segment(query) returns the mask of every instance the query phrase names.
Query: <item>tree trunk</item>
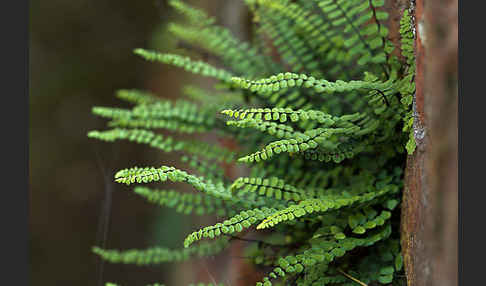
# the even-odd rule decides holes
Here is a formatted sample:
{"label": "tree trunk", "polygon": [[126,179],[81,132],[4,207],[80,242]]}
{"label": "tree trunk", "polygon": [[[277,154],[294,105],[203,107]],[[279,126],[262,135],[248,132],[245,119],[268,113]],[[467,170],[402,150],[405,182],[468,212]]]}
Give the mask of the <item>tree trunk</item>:
{"label": "tree trunk", "polygon": [[440,1],[436,0],[417,0],[415,9],[416,42],[415,46],[417,70],[415,79],[416,85],[416,92],[414,100],[414,129],[417,146],[415,153],[408,157],[402,207],[402,248],[408,285],[438,285],[442,286],[457,285],[458,189],[458,176],[457,153],[458,147],[457,114],[457,34],[457,0]]}

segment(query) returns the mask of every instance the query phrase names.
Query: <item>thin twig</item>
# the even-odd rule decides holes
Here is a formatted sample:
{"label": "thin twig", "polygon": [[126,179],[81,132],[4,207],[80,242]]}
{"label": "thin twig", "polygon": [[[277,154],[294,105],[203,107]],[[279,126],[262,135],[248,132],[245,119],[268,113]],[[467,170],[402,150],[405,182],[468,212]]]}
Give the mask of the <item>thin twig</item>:
{"label": "thin twig", "polygon": [[350,275],[339,269],[337,270],[346,277],[363,286],[368,286],[367,284],[355,278]]}

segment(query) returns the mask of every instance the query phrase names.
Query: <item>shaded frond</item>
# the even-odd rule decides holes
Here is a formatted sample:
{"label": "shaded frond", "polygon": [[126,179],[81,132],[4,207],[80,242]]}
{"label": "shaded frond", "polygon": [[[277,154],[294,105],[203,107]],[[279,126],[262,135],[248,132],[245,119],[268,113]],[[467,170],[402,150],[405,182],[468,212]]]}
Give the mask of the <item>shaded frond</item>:
{"label": "shaded frond", "polygon": [[159,247],[156,247],[143,250],[134,249],[121,251],[115,250],[102,249],[98,247],[93,247],[92,251],[103,259],[112,263],[134,264],[139,265],[145,265],[158,264],[168,262],[182,262],[194,257],[197,258],[212,256],[224,250],[228,244],[228,238],[221,238],[221,239],[208,242],[204,242],[192,247],[188,247],[181,249],[171,249]]}
{"label": "shaded frond", "polygon": [[139,90],[133,89],[129,90],[127,89],[117,90],[116,95],[117,97],[128,102],[136,104],[148,104],[153,103],[159,100],[160,100],[156,95],[150,92]]}
{"label": "shaded frond", "polygon": [[171,0],[167,2],[171,7],[175,9],[180,13],[184,15],[189,22],[189,23],[193,25],[204,26],[213,24],[215,22],[214,18],[210,18],[205,11],[195,8],[179,0]]}
{"label": "shaded frond", "polygon": [[154,148],[160,149],[165,152],[182,151],[191,154],[196,154],[211,159],[215,159],[219,161],[231,161],[235,158],[235,153],[222,147],[203,142],[195,142],[191,140],[187,141],[183,140],[177,140],[169,136],[165,136],[161,134],[157,134],[151,131],[140,129],[123,129],[117,128],[112,130],[102,131],[91,131],[88,133],[88,137],[110,142],[113,142],[117,140],[126,140],[141,144],[146,144]]}
{"label": "shaded frond", "polygon": [[149,61],[155,61],[176,66],[182,68],[186,71],[208,77],[210,77],[226,82],[230,83],[231,81],[232,74],[225,70],[216,68],[204,62],[200,61],[193,61],[188,57],[184,57],[179,55],[171,54],[165,54],[152,51],[148,51],[143,49],[135,49],[134,53],[140,56]]}
{"label": "shaded frond", "polygon": [[216,197],[204,196],[200,194],[182,193],[171,190],[155,190],[145,187],[138,187],[133,188],[135,193],[143,197],[148,201],[154,204],[175,209],[177,213],[182,213],[187,215],[194,214],[198,215],[215,214],[218,216],[222,216],[235,214],[236,210],[239,208],[236,203],[220,199]]}

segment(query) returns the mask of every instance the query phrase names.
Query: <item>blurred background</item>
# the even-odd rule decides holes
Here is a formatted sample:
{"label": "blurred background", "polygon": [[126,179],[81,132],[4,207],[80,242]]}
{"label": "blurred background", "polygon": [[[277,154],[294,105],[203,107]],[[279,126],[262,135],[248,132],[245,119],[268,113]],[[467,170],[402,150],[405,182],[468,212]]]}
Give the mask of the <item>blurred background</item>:
{"label": "blurred background", "polygon": [[[147,62],[132,53],[133,49],[141,47],[168,51],[176,44],[164,33],[164,25],[176,17],[164,0],[147,1],[69,0],[30,1],[30,99],[29,145],[30,205],[30,257],[32,285],[101,285],[100,282],[112,281],[125,285],[143,285],[156,282],[162,282],[171,285],[181,285],[200,280],[209,282],[216,277],[223,277],[213,270],[229,265],[227,261],[201,261],[179,264],[165,264],[149,267],[103,264],[91,253],[91,247],[95,245],[118,249],[145,248],[152,246],[182,247],[184,237],[208,218],[193,219],[152,205],[130,192],[128,187],[113,184],[115,170],[137,165],[174,165],[175,155],[162,154],[145,146],[123,142],[113,144],[87,139],[87,131],[105,129],[106,121],[91,114],[92,106],[129,106],[114,97],[117,89],[145,89],[165,97],[177,98],[181,84],[196,80],[204,85],[204,79],[194,77],[175,68]],[[246,35],[247,12],[240,1],[187,1],[201,7],[242,38]]]}

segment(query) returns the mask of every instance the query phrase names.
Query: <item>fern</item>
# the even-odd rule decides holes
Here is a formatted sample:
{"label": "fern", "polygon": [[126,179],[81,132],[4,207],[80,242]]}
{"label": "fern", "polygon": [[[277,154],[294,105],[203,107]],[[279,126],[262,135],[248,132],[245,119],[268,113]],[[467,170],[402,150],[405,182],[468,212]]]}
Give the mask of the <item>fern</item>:
{"label": "fern", "polygon": [[[153,205],[171,208],[184,215],[216,215],[221,222],[199,228],[186,236],[182,249],[174,250],[163,248],[135,249],[122,251],[93,248],[94,253],[113,263],[148,264],[171,262],[216,255],[235,239],[242,239],[249,232],[260,232],[265,241],[249,240],[248,254],[251,262],[271,270],[256,285],[268,286],[280,282],[292,285],[352,285],[356,283],[401,285],[403,274],[403,259],[400,253],[398,227],[404,159],[415,150],[413,106],[414,78],[413,27],[407,10],[400,21],[401,59],[392,53],[395,47],[388,37],[388,28],[382,23],[389,17],[383,8],[384,0],[323,0],[301,1],[275,0],[246,0],[255,24],[251,44],[239,40],[205,12],[178,0],[170,0],[170,5],[185,17],[183,22],[169,24],[168,30],[194,52],[212,55],[218,65],[213,65],[181,55],[136,49],[134,53],[145,59],[182,68],[191,73],[213,78],[218,82],[212,91],[189,85],[181,90],[186,99],[174,102],[160,98],[150,92],[137,90],[119,90],[116,96],[132,104],[132,108],[94,107],[93,113],[109,120],[110,130],[88,132],[89,137],[109,142],[124,140],[145,145],[166,152],[178,152],[190,170],[186,171],[169,166],[128,168],[115,173],[115,181],[126,185],[170,182],[187,183],[195,189],[195,194],[136,185],[133,192]],[[178,134],[191,133],[195,136],[209,132],[223,140],[231,139],[235,144],[231,147],[204,141],[181,139]],[[232,179],[225,170],[228,164],[248,163],[249,171],[247,176]],[[157,133],[160,128],[173,132],[171,136]]]}
{"label": "fern", "polygon": [[211,77],[218,79],[225,82],[229,82],[232,76],[231,73],[221,69],[218,69],[204,62],[200,61],[192,61],[190,58],[172,54],[165,54],[159,53],[152,51],[147,51],[143,49],[137,49],[133,52],[139,55],[145,59],[151,61],[155,61],[180,67],[189,72],[196,74],[200,74],[204,76]]}
{"label": "fern", "polygon": [[187,215],[192,214],[202,215],[209,214],[215,214],[219,216],[222,216],[235,213],[235,209],[240,208],[234,203],[225,201],[217,197],[203,196],[199,194],[182,194],[176,191],[170,190],[154,190],[144,187],[136,187],[134,190],[135,193],[145,198],[150,202],[161,206],[165,206],[171,208],[175,208],[176,211]]}
{"label": "fern", "polygon": [[99,255],[104,259],[112,263],[118,263],[142,265],[158,264],[166,262],[178,262],[185,261],[193,257],[200,257],[211,256],[223,250],[228,244],[228,239],[220,239],[222,240],[202,243],[194,247],[177,250],[173,250],[165,248],[151,248],[144,250],[137,250],[139,249],[121,251],[115,250],[106,250],[95,247],[93,248],[93,252]]}

